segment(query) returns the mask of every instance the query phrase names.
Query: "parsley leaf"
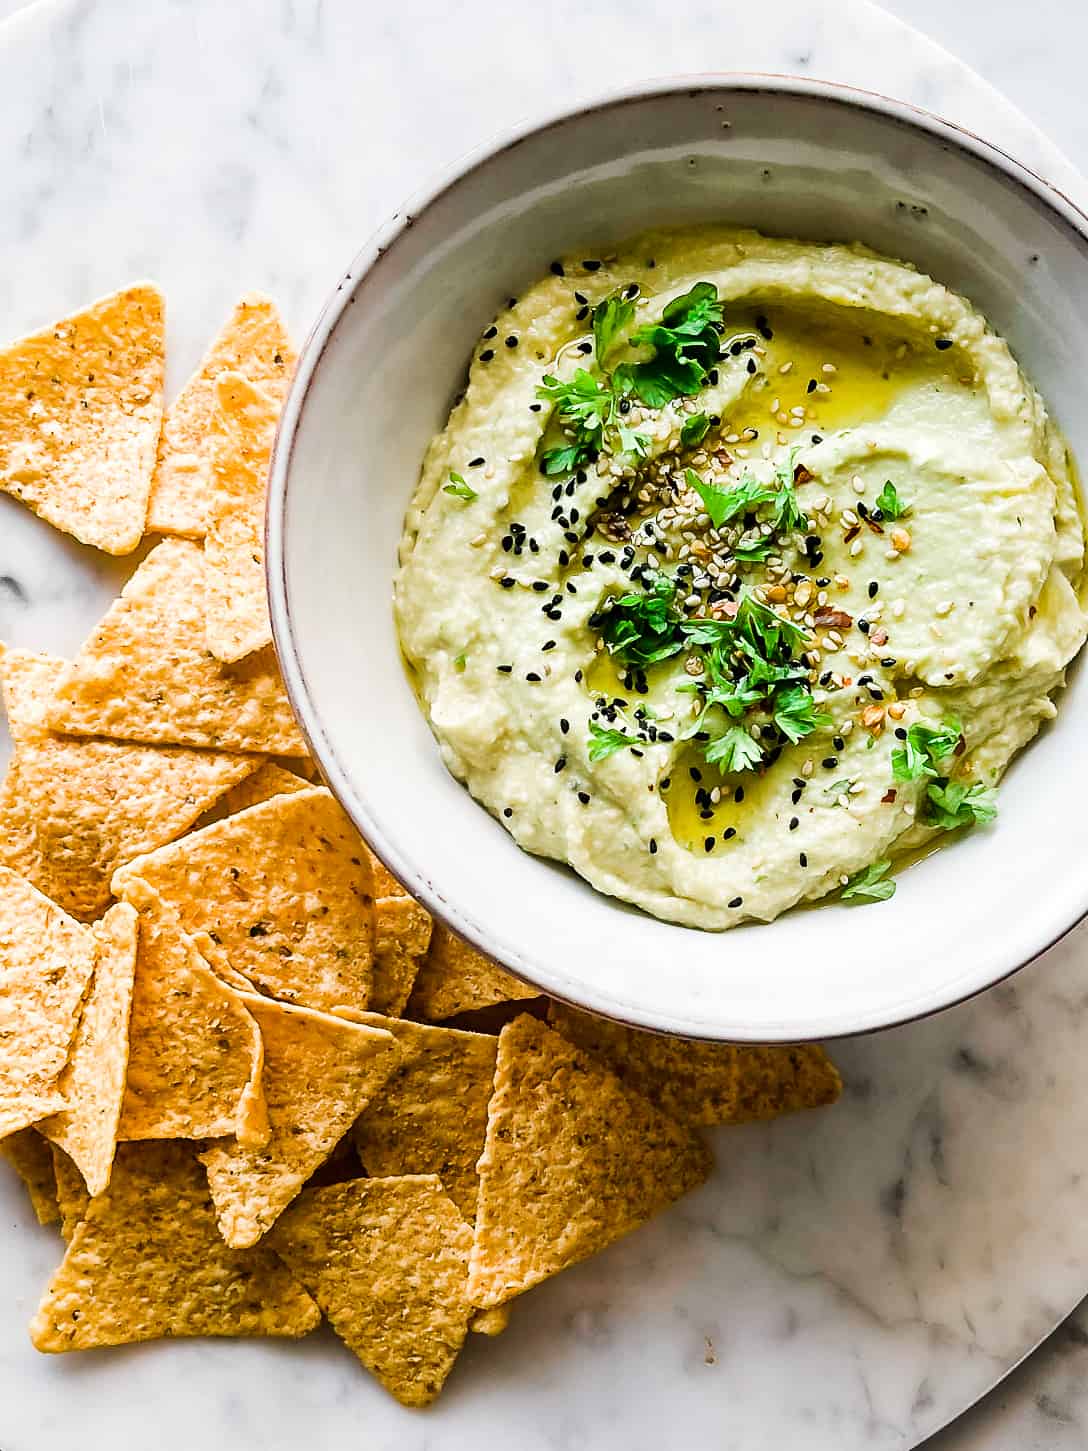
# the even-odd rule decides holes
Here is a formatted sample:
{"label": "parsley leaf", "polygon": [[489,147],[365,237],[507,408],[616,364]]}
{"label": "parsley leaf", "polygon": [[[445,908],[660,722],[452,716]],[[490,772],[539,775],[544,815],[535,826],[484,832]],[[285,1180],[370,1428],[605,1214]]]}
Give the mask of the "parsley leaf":
{"label": "parsley leaf", "polygon": [[601,301],[593,310],[592,323],[597,364],[603,365],[604,360],[614,345],[617,335],[628,328],[636,312],[634,302],[623,298],[620,294],[615,294]]}
{"label": "parsley leaf", "polygon": [[779,491],[774,496],[774,508],[772,521],[776,530],[783,532],[807,530],[809,522],[807,516],[798,503],[794,487],[794,474],[797,449],[790,451],[789,460],[775,468],[775,476]]}
{"label": "parsley leaf", "polygon": [[910,727],[904,744],[892,752],[893,778],[898,782],[912,781],[924,776],[936,778],[942,774],[939,768],[942,761],[955,752],[962,737],[962,727],[957,718],[949,717],[938,729],[919,723]]}
{"label": "parsley leaf", "polygon": [[469,486],[463,476],[459,472],[451,471],[449,475],[450,482],[445,485],[443,489],[445,493],[459,498],[467,502],[471,502],[477,499],[478,495],[476,491]]}
{"label": "parsley leaf", "polygon": [[775,725],[794,744],[814,731],[831,727],[832,721],[830,715],[818,711],[811,693],[800,685],[794,685],[777,694],[774,701],[773,714]]}
{"label": "parsley leaf", "polygon": [[595,460],[603,446],[605,430],[613,420],[616,403],[615,395],[606,383],[601,382],[586,370],[579,368],[570,382],[564,382],[547,373],[536,391],[537,397],[554,403],[557,420],[572,438],[570,443],[544,452],[541,459],[542,471],[550,477],[573,471],[583,464]]}
{"label": "parsley leaf", "polygon": [[852,876],[841,892],[840,899],[844,901],[853,900],[863,902],[888,900],[896,893],[896,882],[886,878],[891,866],[890,861],[884,860],[872,864],[860,872]]}
{"label": "parsley leaf", "polygon": [[997,816],[996,791],[979,783],[971,784],[950,782],[943,786],[936,783],[930,784],[927,790],[926,819],[947,830],[990,822]]}
{"label": "parsley leaf", "polygon": [[775,546],[775,540],[770,536],[762,536],[747,543],[739,543],[733,547],[732,553],[737,563],[756,563],[765,561],[770,552]]}
{"label": "parsley leaf", "polygon": [[453,660],[453,665],[458,672],[463,672],[466,665],[467,656],[465,651],[461,651]]}
{"label": "parsley leaf", "polygon": [[685,479],[688,485],[701,499],[713,527],[717,529],[739,515],[775,497],[774,493],[751,474],[744,475],[738,485],[730,489],[721,489],[704,482],[693,469],[685,469]]}
{"label": "parsley leaf", "polygon": [[618,729],[603,727],[591,719],[588,723],[590,734],[588,742],[588,758],[590,762],[596,762],[607,758],[620,750],[637,744],[637,740]]}
{"label": "parsley leaf", "polygon": [[702,442],[709,432],[711,425],[709,417],[703,412],[691,415],[687,418],[682,426],[680,434],[680,443],[682,448],[693,448]]}
{"label": "parsley leaf", "polygon": [[885,520],[897,520],[910,512],[910,505],[900,499],[893,483],[888,479],[876,499],[876,504]]}
{"label": "parsley leaf", "polygon": [[664,309],[661,322],[641,327],[630,339],[637,346],[651,346],[654,350],[654,356],[645,362],[621,365],[613,375],[616,388],[633,393],[647,406],[660,407],[674,398],[693,395],[705,384],[709,371],[719,357],[722,310],[715,285],[706,281],[696,283],[688,292],[674,299]]}
{"label": "parsley leaf", "polygon": [[617,429],[621,452],[633,454],[637,457],[645,457],[649,454],[650,440],[646,435],[639,433],[620,424]]}
{"label": "parsley leaf", "polygon": [[646,594],[630,593],[608,601],[589,620],[591,627],[599,628],[608,650],[630,665],[641,668],[676,655],[685,646],[682,622],[671,606],[677,589],[669,576],[660,573],[655,576],[652,587]]}
{"label": "parsley leaf", "polygon": [[705,744],[704,755],[708,763],[717,764],[724,773],[739,772],[751,769],[761,763],[763,758],[761,747],[743,727],[731,726],[725,732]]}

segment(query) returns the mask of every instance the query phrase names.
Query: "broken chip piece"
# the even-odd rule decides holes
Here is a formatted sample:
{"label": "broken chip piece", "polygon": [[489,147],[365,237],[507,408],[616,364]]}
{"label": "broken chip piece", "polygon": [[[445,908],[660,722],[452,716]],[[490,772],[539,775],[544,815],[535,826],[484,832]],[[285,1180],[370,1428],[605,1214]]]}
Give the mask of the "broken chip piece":
{"label": "broken chip piece", "polygon": [[437,920],[433,928],[428,953],[419,971],[406,1011],[409,1016],[431,1022],[439,1022],[462,1012],[486,1007],[499,1002],[523,1000],[538,996],[539,991],[500,968]]}
{"label": "broken chip piece", "polygon": [[45,1225],[58,1222],[61,1217],[57,1196],[57,1188],[50,1144],[33,1128],[27,1128],[10,1135],[0,1142],[0,1157],[6,1158],[24,1183],[33,1210],[39,1223]]}

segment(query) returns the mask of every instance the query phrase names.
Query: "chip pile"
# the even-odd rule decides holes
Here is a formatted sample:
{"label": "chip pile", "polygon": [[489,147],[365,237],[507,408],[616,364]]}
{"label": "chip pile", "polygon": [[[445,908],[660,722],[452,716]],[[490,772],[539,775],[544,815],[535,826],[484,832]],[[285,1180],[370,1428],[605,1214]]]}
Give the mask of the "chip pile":
{"label": "chip pile", "polygon": [[0,650],[0,688],[15,750],[0,790],[0,1149],[22,1179],[40,1224],[57,1224],[68,1247],[30,1326],[38,1350],[57,1352],[174,1336],[305,1335],[323,1319],[403,1405],[426,1406],[440,1391],[468,1333],[501,1334],[514,1298],[622,1237],[707,1178],[711,1154],[697,1130],[835,1102],[841,1080],[821,1048],[701,1046],[637,1032],[546,1001],[435,922],[372,854],[312,769],[273,656],[264,587],[261,525],[272,438],[296,356],[274,304],[244,297],[175,403],[163,414],[164,326],[161,294],[147,284],[129,288],[0,353],[0,486],[82,542],[119,555],[160,534],[74,660],[14,649]]}

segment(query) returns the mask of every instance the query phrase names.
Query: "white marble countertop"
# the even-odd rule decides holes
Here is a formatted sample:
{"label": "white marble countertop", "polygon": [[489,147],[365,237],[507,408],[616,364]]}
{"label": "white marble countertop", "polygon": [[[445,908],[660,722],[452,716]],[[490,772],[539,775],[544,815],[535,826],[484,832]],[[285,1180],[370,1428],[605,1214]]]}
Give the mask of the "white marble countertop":
{"label": "white marble countertop", "polygon": [[[180,1345],[46,1362],[30,1353],[22,1330],[34,1292],[57,1258],[56,1240],[29,1227],[14,1195],[0,1193],[0,1451],[156,1445],[174,1451],[209,1442],[239,1451],[366,1442],[369,1451],[460,1451],[502,1438],[522,1450],[851,1451],[910,1446],[998,1376],[1088,1290],[1088,1107],[1082,1071],[1088,940],[1082,933],[1007,986],[938,1019],[839,1050],[851,1091],[836,1115],[734,1132],[713,1185],[642,1235],[541,1291],[499,1343],[473,1346],[440,1408],[423,1420],[392,1409],[327,1338],[296,1347]],[[772,14],[706,0],[673,0],[663,29],[653,0],[400,1],[392,7],[326,0],[43,0],[0,30],[0,336],[13,335],[142,273],[157,276],[170,298],[170,379],[175,388],[237,291],[261,285],[281,298],[298,332],[365,233],[433,170],[517,117],[617,82],[659,72],[742,68],[807,72],[901,95],[978,129],[1071,188],[1082,185],[1023,119],[953,59],[860,0],[779,0]],[[1051,44],[1024,45],[1012,0],[889,0],[901,17],[929,27],[1029,111],[1087,168],[1088,122],[1079,105],[1079,59],[1088,19],[1071,20],[1067,0],[1038,0],[1032,11]],[[0,638],[67,652],[75,647],[123,572],[95,561],[0,499]],[[945,1451],[1073,1451],[1088,1439],[1088,1311],[1083,1309],[983,1404],[931,1443]]]}

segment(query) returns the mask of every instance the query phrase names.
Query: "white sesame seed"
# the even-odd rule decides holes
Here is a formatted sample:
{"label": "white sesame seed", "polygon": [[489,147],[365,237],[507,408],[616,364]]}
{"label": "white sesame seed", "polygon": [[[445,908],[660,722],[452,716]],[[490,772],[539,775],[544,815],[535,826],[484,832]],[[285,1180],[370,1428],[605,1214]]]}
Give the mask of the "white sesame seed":
{"label": "white sesame seed", "polygon": [[856,557],[861,554],[863,547],[863,540],[860,538],[854,540],[850,547],[850,554],[852,557]]}
{"label": "white sesame seed", "polygon": [[810,758],[804,762],[801,768],[801,775],[806,778],[811,776],[813,774],[814,766],[814,761]]}
{"label": "white sesame seed", "polygon": [[778,371],[780,375],[785,375],[792,371],[794,365],[792,361],[787,361],[779,366]]}
{"label": "white sesame seed", "polygon": [[943,618],[952,612],[955,606],[953,601],[945,600],[938,603],[935,608],[936,615]]}
{"label": "white sesame seed", "polygon": [[837,370],[836,366],[830,362],[827,362],[822,365],[821,371],[825,374],[830,375],[836,374]]}

